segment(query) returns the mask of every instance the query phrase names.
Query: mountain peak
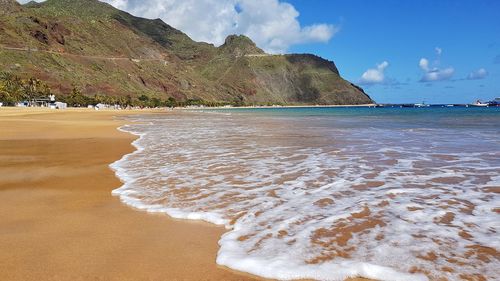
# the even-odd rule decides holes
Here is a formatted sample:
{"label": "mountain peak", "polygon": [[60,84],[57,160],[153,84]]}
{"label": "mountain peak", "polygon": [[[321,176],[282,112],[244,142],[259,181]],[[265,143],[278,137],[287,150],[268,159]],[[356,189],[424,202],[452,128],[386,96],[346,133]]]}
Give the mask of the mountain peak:
{"label": "mountain peak", "polygon": [[41,4],[37,2],[32,0],[33,1],[26,2],[28,3],[22,4],[26,7],[39,7]]}
{"label": "mountain peak", "polygon": [[248,37],[244,35],[229,35],[226,39],[224,44],[220,47],[224,52],[232,54],[236,56],[241,56],[247,54],[263,54],[265,53],[262,49],[258,48],[254,42]]}

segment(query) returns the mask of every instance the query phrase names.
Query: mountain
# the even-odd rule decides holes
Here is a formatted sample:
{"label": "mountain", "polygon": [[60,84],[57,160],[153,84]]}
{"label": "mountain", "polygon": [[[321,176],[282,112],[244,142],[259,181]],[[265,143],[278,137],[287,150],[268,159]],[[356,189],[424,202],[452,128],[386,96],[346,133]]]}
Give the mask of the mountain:
{"label": "mountain", "polygon": [[48,0],[42,3],[31,2],[22,6],[13,0],[0,0],[0,49],[0,69],[25,77],[33,76],[47,82],[53,91],[60,94],[68,94],[75,85],[86,95],[137,96],[143,95],[163,99],[171,97],[177,100],[187,100],[222,101],[240,104],[360,104],[374,102],[360,88],[343,79],[333,62],[308,54],[269,55],[255,45],[247,36],[230,35],[222,46],[216,47],[211,44],[192,41],[187,35],[158,19],[153,20],[136,17],[97,0]]}

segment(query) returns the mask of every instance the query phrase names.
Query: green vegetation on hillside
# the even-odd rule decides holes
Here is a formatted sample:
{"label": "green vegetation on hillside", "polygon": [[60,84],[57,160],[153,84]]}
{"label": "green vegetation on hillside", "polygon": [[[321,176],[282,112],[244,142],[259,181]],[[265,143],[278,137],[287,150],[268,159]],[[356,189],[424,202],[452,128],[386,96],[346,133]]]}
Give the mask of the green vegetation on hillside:
{"label": "green vegetation on hillside", "polygon": [[2,72],[0,74],[0,101],[6,105],[13,105],[18,102],[25,101],[30,102],[40,98],[44,98],[48,97],[51,93],[49,86],[45,83],[35,78],[23,79],[10,73]]}
{"label": "green vegetation on hillside", "polygon": [[[128,96],[112,96],[104,94],[96,94],[92,96],[88,96],[82,93],[78,87],[74,87],[68,92],[58,97],[58,101],[64,102],[73,107],[86,107],[90,105],[94,106],[98,104],[119,105],[124,108],[129,107],[153,108],[164,107],[173,107],[197,106],[218,107],[228,105],[237,106],[242,104],[219,101],[208,101],[197,99],[191,99],[183,101],[177,101],[173,96],[166,99],[162,99],[155,97],[150,97],[144,94],[137,97]],[[7,72],[0,72],[0,101],[6,106],[13,106],[19,103],[25,103],[30,104],[39,99],[46,99],[53,93],[48,85],[44,82],[36,78],[21,79],[20,77]]]}
{"label": "green vegetation on hillside", "polygon": [[48,0],[42,3],[21,6],[12,0],[0,0],[0,11],[10,11],[0,16],[0,68],[25,79],[35,77],[45,82],[52,92],[63,98],[70,95],[75,87],[86,97],[102,96],[120,100],[133,100],[154,105],[162,101],[175,100],[177,104],[195,103],[212,104],[223,103],[241,105],[266,104],[357,104],[374,102],[360,88],[341,78],[334,63],[312,55],[291,55],[275,56],[267,55],[246,36],[230,35],[221,47],[193,41],[187,35],[158,19],[152,20],[136,17],[97,0]]}

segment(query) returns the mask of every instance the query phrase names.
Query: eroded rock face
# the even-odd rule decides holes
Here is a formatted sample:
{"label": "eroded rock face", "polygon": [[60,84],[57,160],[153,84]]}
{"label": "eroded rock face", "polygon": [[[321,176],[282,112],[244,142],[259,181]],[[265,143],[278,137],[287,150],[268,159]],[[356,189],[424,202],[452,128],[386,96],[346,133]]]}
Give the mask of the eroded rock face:
{"label": "eroded rock face", "polygon": [[55,23],[51,23],[49,28],[51,36],[53,37],[56,42],[62,45],[65,45],[66,40],[65,39],[65,35],[69,35],[70,33],[71,32],[62,25],[63,24]]}
{"label": "eroded rock face", "polygon": [[40,42],[44,44],[49,45],[52,40],[64,46],[66,42],[65,35],[69,35],[70,31],[61,24],[57,22],[46,22],[38,17],[30,16],[29,18],[33,23],[37,25],[35,30],[31,30],[30,35]]}
{"label": "eroded rock face", "polygon": [[40,42],[44,44],[48,44],[49,43],[49,39],[47,35],[42,31],[38,30],[37,30],[30,32],[30,35]]}

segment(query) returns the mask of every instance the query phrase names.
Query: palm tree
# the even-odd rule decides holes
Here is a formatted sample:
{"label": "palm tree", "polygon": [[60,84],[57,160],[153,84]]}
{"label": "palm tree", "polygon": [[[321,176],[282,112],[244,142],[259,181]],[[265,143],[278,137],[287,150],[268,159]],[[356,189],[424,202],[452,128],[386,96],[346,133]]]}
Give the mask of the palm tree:
{"label": "palm tree", "polygon": [[20,78],[19,77],[7,72],[0,72],[0,88],[3,92],[2,96],[3,94],[4,100],[8,95],[10,100],[9,104],[10,103],[14,103],[21,100],[22,99],[21,94],[22,82]]}
{"label": "palm tree", "polygon": [[24,97],[28,100],[29,105],[32,106],[34,101],[38,95],[38,91],[40,87],[41,81],[35,78],[29,78],[26,82],[23,87],[23,93]]}

